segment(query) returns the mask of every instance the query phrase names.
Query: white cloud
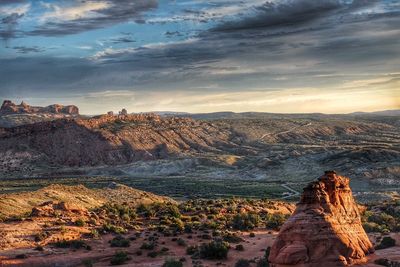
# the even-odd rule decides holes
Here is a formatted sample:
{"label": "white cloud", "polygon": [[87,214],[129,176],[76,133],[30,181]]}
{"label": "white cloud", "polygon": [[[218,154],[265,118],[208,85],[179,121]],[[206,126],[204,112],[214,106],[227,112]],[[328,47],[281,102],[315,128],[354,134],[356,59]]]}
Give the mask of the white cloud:
{"label": "white cloud", "polygon": [[76,48],[84,50],[91,50],[94,48],[92,46],[88,46],[82,45],[84,46],[76,46]]}
{"label": "white cloud", "polygon": [[41,4],[50,11],[44,13],[41,18],[41,22],[50,20],[63,21],[74,20],[78,19],[87,18],[101,17],[102,15],[96,11],[108,8],[110,7],[110,3],[102,1],[73,1],[73,5],[66,6],[62,6],[57,4],[45,3]]}

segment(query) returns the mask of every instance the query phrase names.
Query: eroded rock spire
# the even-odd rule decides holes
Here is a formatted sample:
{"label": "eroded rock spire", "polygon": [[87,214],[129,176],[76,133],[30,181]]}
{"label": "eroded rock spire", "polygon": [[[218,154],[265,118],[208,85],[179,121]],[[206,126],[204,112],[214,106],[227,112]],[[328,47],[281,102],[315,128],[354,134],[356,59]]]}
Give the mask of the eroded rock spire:
{"label": "eroded rock spire", "polygon": [[283,226],[276,240],[271,249],[269,260],[274,267],[289,266],[302,266],[306,267],[327,266],[346,266],[351,264],[364,262],[366,255],[374,251],[373,246],[367,236],[362,226],[360,215],[357,205],[354,200],[351,189],[349,185],[349,178],[338,175],[333,171],[328,171],[316,181],[311,183],[305,188],[300,201],[297,205],[296,210]]}

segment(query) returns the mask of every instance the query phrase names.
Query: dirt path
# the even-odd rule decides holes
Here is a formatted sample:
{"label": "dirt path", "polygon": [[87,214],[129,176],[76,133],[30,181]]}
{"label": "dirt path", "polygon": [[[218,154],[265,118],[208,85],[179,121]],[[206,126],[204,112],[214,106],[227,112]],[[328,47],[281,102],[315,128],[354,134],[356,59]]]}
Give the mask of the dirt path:
{"label": "dirt path", "polygon": [[289,184],[288,183],[282,184],[281,185],[282,187],[290,191],[293,194],[289,195],[279,198],[281,199],[285,199],[290,198],[295,196],[299,196],[300,194],[300,192],[295,190],[296,189],[291,189],[293,188],[289,187]]}
{"label": "dirt path", "polygon": [[260,139],[264,139],[265,137],[270,136],[274,137],[280,135],[280,134],[284,134],[292,132],[297,129],[302,127],[306,127],[312,125],[311,121],[310,123],[304,124],[306,125],[301,125],[295,126],[287,130],[281,132],[275,133],[267,133],[261,136]]}

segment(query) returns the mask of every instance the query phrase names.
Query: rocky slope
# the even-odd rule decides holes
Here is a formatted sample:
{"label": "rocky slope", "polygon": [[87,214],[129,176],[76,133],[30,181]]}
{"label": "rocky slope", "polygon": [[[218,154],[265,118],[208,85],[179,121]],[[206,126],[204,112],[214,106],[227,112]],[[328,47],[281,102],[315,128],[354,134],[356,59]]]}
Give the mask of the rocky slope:
{"label": "rocky slope", "polygon": [[294,213],[283,226],[275,242],[272,247],[269,259],[272,264],[276,267],[283,266],[327,266],[346,266],[356,263],[360,263],[366,260],[366,256],[374,251],[373,247],[361,224],[361,220],[357,205],[354,200],[352,194],[349,184],[349,179],[338,175],[335,172],[329,171],[315,182],[311,183],[306,187]]}
{"label": "rocky slope", "polygon": [[28,173],[31,169],[43,165],[48,167],[61,165],[74,167],[87,166],[116,165],[129,163],[139,160],[145,160],[165,158],[174,155],[208,151],[218,152],[220,147],[236,147],[229,140],[230,132],[221,130],[210,123],[198,121],[186,118],[162,118],[156,115],[144,115],[110,116],[106,115],[88,119],[65,119],[20,126],[18,127],[0,129],[0,171],[12,173],[19,170]]}

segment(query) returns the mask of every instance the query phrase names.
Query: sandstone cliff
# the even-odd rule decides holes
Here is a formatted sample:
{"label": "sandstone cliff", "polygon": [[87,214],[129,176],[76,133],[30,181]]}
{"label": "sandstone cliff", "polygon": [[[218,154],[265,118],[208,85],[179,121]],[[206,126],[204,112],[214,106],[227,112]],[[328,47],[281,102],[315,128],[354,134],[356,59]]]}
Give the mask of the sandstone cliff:
{"label": "sandstone cliff", "polygon": [[315,182],[311,183],[306,187],[294,213],[283,226],[275,242],[272,247],[269,259],[273,267],[292,266],[305,266],[309,267],[326,266],[345,266],[363,262],[366,255],[373,252],[373,247],[364,230],[362,227],[358,208],[353,198],[349,183],[349,179],[338,175],[332,171],[328,171]]}

